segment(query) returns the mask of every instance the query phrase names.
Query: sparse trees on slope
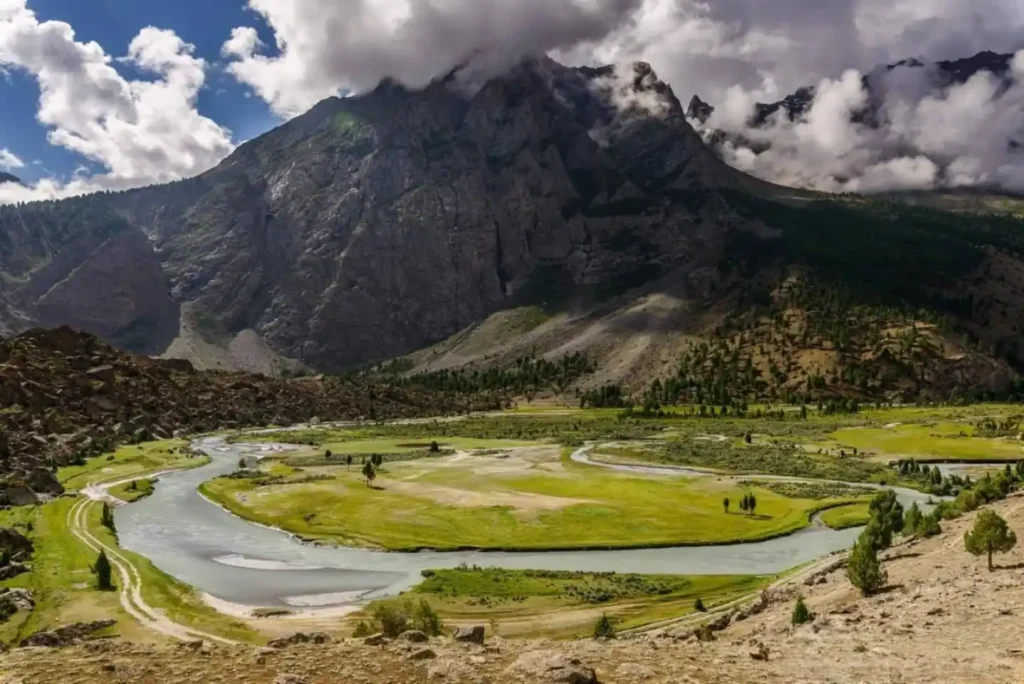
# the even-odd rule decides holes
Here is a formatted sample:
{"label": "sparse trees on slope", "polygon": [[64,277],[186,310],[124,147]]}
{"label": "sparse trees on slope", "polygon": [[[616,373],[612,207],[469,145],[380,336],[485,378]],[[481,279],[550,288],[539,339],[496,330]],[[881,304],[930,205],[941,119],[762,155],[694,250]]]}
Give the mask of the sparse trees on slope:
{"label": "sparse trees on slope", "polygon": [[1016,545],[1016,535],[1009,528],[1006,521],[993,511],[986,510],[979,513],[975,521],[974,528],[965,534],[965,546],[967,551],[975,556],[987,555],[988,568],[990,572],[994,570],[993,559],[993,553],[1006,553]]}

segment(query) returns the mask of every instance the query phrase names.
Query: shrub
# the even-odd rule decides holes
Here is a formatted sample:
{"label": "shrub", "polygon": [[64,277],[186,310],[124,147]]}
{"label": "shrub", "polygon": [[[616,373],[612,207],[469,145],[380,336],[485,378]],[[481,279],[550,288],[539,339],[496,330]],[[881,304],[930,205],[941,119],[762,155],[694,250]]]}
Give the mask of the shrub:
{"label": "shrub", "polygon": [[374,602],[370,607],[370,621],[367,627],[374,632],[379,632],[390,638],[395,638],[403,632],[413,629],[421,631],[431,636],[440,635],[443,629],[443,624],[437,613],[427,601],[421,599],[417,605],[406,599]]}
{"label": "shrub", "polygon": [[356,626],[353,632],[353,638],[361,638],[369,636],[373,633],[368,623],[364,621],[360,621]]}
{"label": "shrub", "polygon": [[694,610],[698,612],[706,612],[706,608],[701,598],[696,598],[694,605]]}
{"label": "shrub", "polygon": [[595,624],[593,634],[594,638],[615,638],[616,631],[610,619],[606,614],[602,614]]}
{"label": "shrub", "polygon": [[112,568],[108,558],[103,550],[101,551],[92,570],[97,579],[97,588],[103,591],[109,591],[114,589],[112,578]]}
{"label": "shrub", "polygon": [[792,624],[796,626],[808,623],[814,620],[814,616],[807,607],[802,596],[799,596],[795,605],[792,616]]}

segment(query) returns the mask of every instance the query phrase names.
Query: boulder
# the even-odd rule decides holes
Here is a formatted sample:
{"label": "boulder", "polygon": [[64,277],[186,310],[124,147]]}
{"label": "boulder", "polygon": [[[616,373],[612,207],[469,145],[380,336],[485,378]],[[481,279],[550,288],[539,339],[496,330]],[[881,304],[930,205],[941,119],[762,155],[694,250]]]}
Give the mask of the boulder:
{"label": "boulder", "polygon": [[436,658],[437,656],[436,652],[429,648],[420,648],[409,655],[408,658],[414,661],[431,660]]}
{"label": "boulder", "polygon": [[399,635],[398,640],[401,641],[411,643],[424,643],[429,641],[429,637],[424,632],[417,630],[409,630]]}
{"label": "boulder", "polygon": [[507,678],[546,684],[599,684],[594,669],[584,664],[579,660],[555,651],[535,651],[522,654],[503,672]]}
{"label": "boulder", "polygon": [[0,581],[4,581],[25,573],[30,572],[30,567],[23,564],[14,562],[0,568]]}
{"label": "boulder", "polygon": [[750,658],[760,661],[767,661],[769,658],[769,649],[762,642],[757,642],[752,645],[749,651]]}
{"label": "boulder", "polygon": [[485,627],[480,625],[468,627],[461,627],[456,629],[453,634],[453,639],[458,642],[469,643],[483,644],[485,637]]}
{"label": "boulder", "polygon": [[289,673],[282,673],[277,675],[274,681],[274,684],[308,684],[309,680],[306,676]]}
{"label": "boulder", "polygon": [[290,635],[269,641],[267,645],[272,648],[284,648],[288,646],[305,643],[324,644],[331,642],[331,636],[322,632],[317,632],[308,634],[301,632],[297,632]]}
{"label": "boulder", "polygon": [[77,623],[65,626],[52,631],[38,632],[22,640],[18,646],[22,647],[39,646],[54,648],[68,646],[81,639],[88,637],[96,632],[113,626],[117,622],[111,619],[85,623]]}
{"label": "boulder", "polygon": [[27,484],[34,492],[43,494],[58,495],[64,493],[64,488],[58,481],[52,472],[42,468],[37,468],[30,473]]}
{"label": "boulder", "polygon": [[20,532],[12,528],[0,528],[0,549],[6,552],[9,558],[15,559],[31,555],[33,551],[33,545],[31,541]]}
{"label": "boulder", "polygon": [[377,633],[366,637],[362,641],[363,645],[372,646],[379,646],[384,645],[388,643],[388,639],[381,633]]}

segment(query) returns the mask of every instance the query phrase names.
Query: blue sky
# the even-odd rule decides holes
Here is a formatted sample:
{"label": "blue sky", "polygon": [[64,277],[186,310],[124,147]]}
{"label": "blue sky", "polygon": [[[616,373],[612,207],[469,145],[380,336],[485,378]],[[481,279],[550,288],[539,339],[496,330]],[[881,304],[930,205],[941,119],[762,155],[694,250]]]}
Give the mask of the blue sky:
{"label": "blue sky", "polygon": [[[66,22],[74,28],[76,42],[96,41],[113,58],[124,56],[130,43],[143,27],[152,26],[172,30],[185,41],[195,45],[195,55],[208,61],[206,83],[198,97],[198,111],[232,131],[232,139],[236,144],[256,136],[281,122],[263,100],[252,95],[248,88],[226,73],[220,53],[221,46],[229,37],[233,27],[245,25],[255,28],[267,45],[273,45],[273,36],[259,15],[243,8],[243,0],[174,0],[170,2],[153,2],[145,0],[28,0],[27,5],[42,23],[50,20]],[[23,70],[9,68],[6,78],[0,78],[0,149],[7,149],[25,162],[25,166],[11,171],[25,181],[33,182],[44,176],[67,180],[81,165],[93,173],[103,171],[102,166],[62,147],[47,143],[47,130],[35,119],[39,105],[40,88],[34,77]],[[112,65],[127,79],[152,78],[141,74],[132,66],[114,61]]]}

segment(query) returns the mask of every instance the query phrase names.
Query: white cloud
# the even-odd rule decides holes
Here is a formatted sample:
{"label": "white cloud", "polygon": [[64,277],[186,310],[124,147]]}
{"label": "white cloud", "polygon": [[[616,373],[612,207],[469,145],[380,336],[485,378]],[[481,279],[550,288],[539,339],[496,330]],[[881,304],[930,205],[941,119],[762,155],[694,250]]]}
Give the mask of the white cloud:
{"label": "white cloud", "polygon": [[193,55],[194,48],[171,31],[149,27],[142,30],[129,45],[127,55],[117,60],[153,76],[153,80],[127,80],[118,73],[111,58],[98,43],[77,41],[72,26],[60,21],[40,21],[22,0],[0,0],[0,66],[23,70],[36,78],[40,89],[38,121],[47,128],[49,142],[82,155],[106,170],[98,174],[76,174],[68,183],[46,178],[31,188],[0,187],[0,202],[65,196],[104,189],[119,189],[174,180],[204,171],[223,159],[233,148],[229,131],[196,111],[196,98],[205,81],[206,63]]}
{"label": "white cloud", "polygon": [[0,170],[9,171],[24,167],[25,165],[23,161],[11,151],[5,148],[0,148]]}
{"label": "white cloud", "polygon": [[604,38],[611,31],[627,22],[645,0],[355,0],[343,3],[332,0],[248,0],[248,7],[261,15],[273,30],[278,51],[274,56],[263,54],[254,29],[242,27],[234,29],[222,52],[231,59],[228,69],[239,81],[248,85],[281,116],[291,116],[303,112],[318,101],[345,90],[362,91],[372,88],[388,76],[414,87],[422,86],[473,56],[493,68],[502,68],[528,54],[538,54]]}

